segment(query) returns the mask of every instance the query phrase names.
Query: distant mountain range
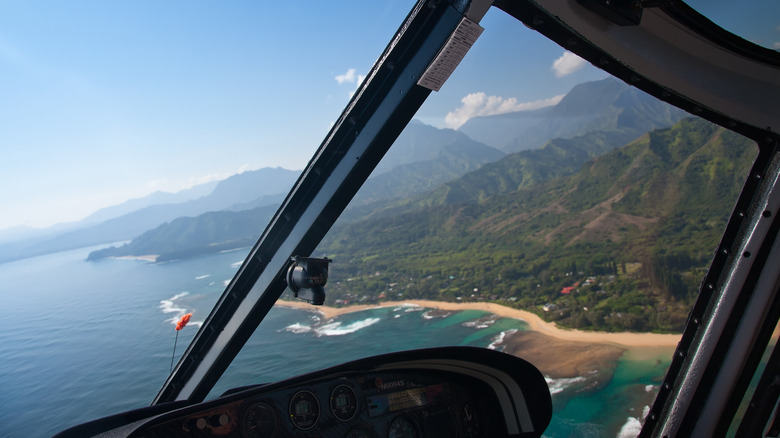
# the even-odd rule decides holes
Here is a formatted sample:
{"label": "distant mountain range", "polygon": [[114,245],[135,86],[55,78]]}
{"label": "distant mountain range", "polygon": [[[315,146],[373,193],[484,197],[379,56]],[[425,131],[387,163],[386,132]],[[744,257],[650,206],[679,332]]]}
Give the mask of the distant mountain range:
{"label": "distant mountain range", "polygon": [[157,191],[141,198],[131,199],[116,205],[103,208],[88,216],[79,222],[81,226],[85,226],[103,222],[153,206],[164,205],[175,205],[197,200],[212,193],[219,183],[219,181],[214,181],[197,185],[191,188],[172,193]]}
{"label": "distant mountain range", "polygon": [[[434,128],[417,121],[410,123],[348,208],[340,221],[359,221],[365,218],[396,214],[422,206],[486,198],[506,190],[530,186],[554,177],[573,173],[587,160],[620,146],[653,128],[669,126],[683,115],[679,112],[612,78],[577,86],[556,106],[536,111],[472,119],[458,131]],[[259,169],[175,194],[158,193],[99,211],[82,221],[37,237],[0,243],[0,262],[85,246],[140,239],[116,253],[141,250],[185,256],[249,241],[247,231],[238,226],[219,223],[224,220],[248,225],[253,220],[262,221],[249,232],[257,238],[269,216],[268,212],[278,205],[297,177],[299,172],[282,169]],[[182,229],[182,223],[190,223],[189,230],[199,229],[208,239],[190,235],[186,243],[177,235]],[[508,155],[504,152],[533,147],[536,141],[537,149]],[[152,230],[157,247],[143,243]],[[210,213],[228,211],[238,213],[234,215],[214,215]],[[208,213],[209,220],[198,217]]]}
{"label": "distant mountain range", "polygon": [[[298,176],[300,172],[277,168],[265,168],[234,175],[217,183],[210,183],[176,194],[155,193],[144,198],[131,200],[119,205],[100,210],[79,223],[68,224],[68,228],[58,233],[45,233],[40,236],[0,244],[0,262],[4,262],[60,251],[133,239],[146,231],[181,217],[192,217],[212,211],[228,210],[236,206],[259,206],[278,205]],[[194,199],[199,193],[208,193]]]}

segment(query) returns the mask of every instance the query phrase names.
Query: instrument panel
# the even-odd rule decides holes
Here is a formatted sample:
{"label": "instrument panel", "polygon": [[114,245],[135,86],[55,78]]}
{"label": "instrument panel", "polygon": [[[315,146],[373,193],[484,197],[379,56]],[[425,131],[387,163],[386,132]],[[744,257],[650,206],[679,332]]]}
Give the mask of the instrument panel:
{"label": "instrument panel", "polygon": [[506,435],[506,428],[494,420],[501,411],[500,404],[488,386],[476,379],[444,371],[411,371],[377,372],[344,376],[331,380],[313,382],[249,396],[242,400],[187,414],[156,425],[139,435],[148,438],[186,433],[192,436],[216,437],[221,436],[241,436],[247,438],[304,437],[370,438],[475,437],[492,437]]}
{"label": "instrument panel", "polygon": [[[277,383],[241,390],[213,400],[165,412],[112,431],[112,436],[155,438],[176,436],[266,438],[419,438],[540,437],[549,423],[552,412],[550,393],[542,374],[526,361],[510,355],[485,349],[465,347],[449,347],[389,354],[360,360]],[[124,428],[124,433],[114,433]]]}

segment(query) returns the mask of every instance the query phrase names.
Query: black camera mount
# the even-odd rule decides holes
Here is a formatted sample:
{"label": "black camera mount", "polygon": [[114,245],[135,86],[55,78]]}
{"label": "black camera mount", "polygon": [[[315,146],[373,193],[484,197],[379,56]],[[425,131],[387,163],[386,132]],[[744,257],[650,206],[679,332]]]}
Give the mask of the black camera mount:
{"label": "black camera mount", "polygon": [[325,293],[324,286],[326,285],[328,277],[328,264],[333,260],[326,258],[317,258],[294,256],[290,259],[293,261],[287,271],[286,280],[289,287],[293,292],[297,298],[307,301],[314,305],[323,305],[325,298]]}

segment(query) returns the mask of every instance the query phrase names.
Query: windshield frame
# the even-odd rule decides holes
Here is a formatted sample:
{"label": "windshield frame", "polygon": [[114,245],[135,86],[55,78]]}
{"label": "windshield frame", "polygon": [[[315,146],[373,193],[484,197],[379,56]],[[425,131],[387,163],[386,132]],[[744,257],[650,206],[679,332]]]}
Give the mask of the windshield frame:
{"label": "windshield frame", "polygon": [[486,12],[488,3],[440,2],[420,0],[414,7],[347,106],[252,249],[153,401],[152,405],[185,399],[195,403],[203,400],[287,287],[285,275],[293,257],[310,255],[430,93],[430,89],[417,84],[441,49],[462,22],[477,23]]}

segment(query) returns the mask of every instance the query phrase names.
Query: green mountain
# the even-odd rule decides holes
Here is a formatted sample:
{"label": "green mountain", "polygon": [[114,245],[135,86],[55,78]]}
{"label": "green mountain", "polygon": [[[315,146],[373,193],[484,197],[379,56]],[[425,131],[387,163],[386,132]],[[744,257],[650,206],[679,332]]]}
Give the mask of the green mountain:
{"label": "green mountain", "polygon": [[[621,148],[587,161],[577,173],[485,197],[469,197],[438,204],[334,228],[318,250],[334,259],[329,292],[332,300],[375,302],[379,297],[457,300],[494,300],[536,311],[567,326],[613,330],[680,330],[704,273],[757,151],[753,142],[701,120],[687,118],[670,129],[654,131]],[[501,186],[501,177],[483,173],[482,180],[488,185]]]}
{"label": "green mountain", "polygon": [[444,183],[432,191],[409,199],[404,202],[388,208],[399,208],[417,207],[421,205],[441,205],[466,202],[477,202],[493,196],[531,186],[556,177],[573,174],[588,160],[601,155],[622,145],[616,135],[600,131],[570,139],[552,139],[541,148],[512,154],[494,163],[490,163],[475,171],[467,174],[461,178]]}
{"label": "green mountain", "polygon": [[272,205],[238,212],[228,211],[211,212],[192,217],[182,217],[144,233],[125,245],[107,248],[91,252],[87,260],[91,261],[109,257],[132,255],[158,255],[157,261],[166,261],[249,246],[255,243],[258,236],[262,233],[264,224],[270,221],[278,206]]}
{"label": "green mountain", "polygon": [[554,137],[568,139],[596,131],[607,133],[618,141],[616,146],[624,144],[651,130],[670,126],[685,116],[684,112],[652,97],[612,77],[601,80],[577,85],[555,106],[533,111],[522,111],[498,115],[472,118],[458,130],[471,138],[509,153],[538,148]]}

